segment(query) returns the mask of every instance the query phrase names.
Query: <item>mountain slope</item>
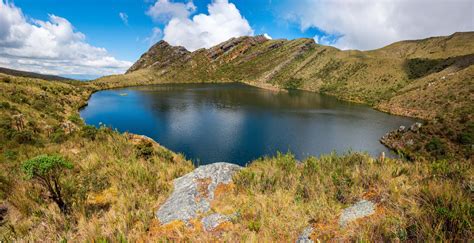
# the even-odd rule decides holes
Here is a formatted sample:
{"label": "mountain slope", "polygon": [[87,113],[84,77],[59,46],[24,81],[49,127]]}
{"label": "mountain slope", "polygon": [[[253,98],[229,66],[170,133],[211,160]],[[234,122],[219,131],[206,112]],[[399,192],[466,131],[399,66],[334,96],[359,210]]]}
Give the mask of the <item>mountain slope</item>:
{"label": "mountain slope", "polygon": [[383,141],[386,145],[404,153],[409,157],[420,156],[443,157],[427,149],[431,141],[441,141],[443,149],[442,155],[451,155],[468,158],[473,157],[472,139],[467,142],[459,137],[473,137],[474,117],[474,32],[464,32],[447,36],[398,42],[376,50],[366,51],[349,50],[343,51],[333,47],[318,45],[313,39],[277,40],[269,40],[262,36],[233,38],[212,48],[188,52],[182,47],[173,47],[163,41],[156,44],[135,63],[126,74],[104,77],[91,83],[100,89],[162,83],[240,82],[268,89],[299,89],[324,93],[346,100],[368,104],[377,109],[394,114],[420,118],[426,121],[421,133],[412,134],[411,132],[395,135],[396,139]]}
{"label": "mountain slope", "polygon": [[[280,40],[269,40],[262,36],[234,38],[209,49],[201,49],[190,53],[182,47],[173,47],[162,40],[151,48],[128,70],[127,75],[108,76],[94,82],[101,87],[115,87],[153,83],[222,82],[239,81],[263,87],[317,91],[337,96],[342,99],[369,104],[394,113],[428,119],[435,117],[436,110],[427,110],[416,102],[399,102],[408,90],[423,92],[428,84],[449,74],[451,78],[442,80],[460,84],[453,85],[454,90],[439,90],[445,97],[450,95],[446,93],[462,92],[469,83],[461,81],[471,79],[473,75],[471,66],[474,62],[474,32],[466,32],[444,37],[436,37],[420,40],[398,42],[377,50],[367,51],[342,51],[335,48],[316,44],[312,39]],[[432,92],[425,92],[428,100],[435,100],[437,96]]]}

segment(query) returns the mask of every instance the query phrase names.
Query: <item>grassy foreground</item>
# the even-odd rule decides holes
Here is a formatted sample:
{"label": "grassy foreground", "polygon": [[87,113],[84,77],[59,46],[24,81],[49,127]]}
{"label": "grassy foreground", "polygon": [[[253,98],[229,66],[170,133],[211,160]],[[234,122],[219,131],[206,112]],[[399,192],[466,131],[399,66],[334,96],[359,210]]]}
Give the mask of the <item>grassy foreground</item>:
{"label": "grassy foreground", "polygon": [[[199,241],[219,240],[240,241],[293,241],[307,225],[316,227],[313,237],[379,241],[384,240],[472,240],[474,207],[472,203],[473,183],[473,171],[472,160],[450,156],[416,158],[412,161],[388,159],[376,159],[364,154],[352,153],[344,155],[332,154],[297,162],[290,153],[257,160],[237,174],[232,185],[222,189],[212,204],[212,211],[227,214],[236,213],[232,221],[213,233],[203,232],[200,227],[187,227],[180,223],[161,228],[153,214],[171,192],[173,179],[193,170],[193,165],[184,158],[140,136],[119,133],[106,127],[96,128],[86,126],[78,116],[78,110],[96,88],[80,82],[59,82],[0,75],[0,205],[8,211],[0,211],[0,241],[151,241],[185,239]],[[41,154],[60,155],[73,164],[73,169],[62,173],[63,196],[70,207],[70,214],[62,214],[56,204],[49,199],[47,190],[25,176],[21,166],[24,162]],[[370,199],[378,203],[377,213],[344,230],[337,228],[336,219],[341,210],[362,198]]]}

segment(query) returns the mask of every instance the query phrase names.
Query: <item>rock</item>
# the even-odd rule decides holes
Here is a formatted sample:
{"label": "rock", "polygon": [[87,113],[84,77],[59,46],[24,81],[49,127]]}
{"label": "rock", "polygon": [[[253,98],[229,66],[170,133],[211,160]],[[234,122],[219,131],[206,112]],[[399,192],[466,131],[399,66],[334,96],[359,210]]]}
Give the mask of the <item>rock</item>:
{"label": "rock", "polygon": [[398,130],[398,132],[405,132],[406,127],[404,126],[400,126]]}
{"label": "rock", "polygon": [[[241,168],[239,165],[221,162],[198,167],[194,171],[174,180],[174,190],[172,194],[159,209],[156,214],[157,217],[163,225],[175,220],[180,220],[188,223],[190,219],[196,218],[200,214],[207,213],[210,209],[210,203],[214,197],[214,192],[218,185],[223,184],[229,184],[232,180],[233,174]],[[217,218],[214,215],[213,218],[208,218],[209,222]]]}
{"label": "rock", "polygon": [[314,241],[310,239],[310,237],[313,231],[313,227],[309,226],[307,227],[306,227],[296,241],[298,243],[313,243]]}
{"label": "rock", "polygon": [[218,213],[214,213],[202,219],[201,222],[203,225],[205,230],[207,231],[211,231],[213,230],[221,224],[225,222],[229,222],[230,221],[230,217],[223,215],[222,215]]}
{"label": "rock", "polygon": [[352,206],[348,208],[344,209],[339,219],[339,226],[341,227],[345,227],[349,223],[361,218],[369,216],[375,213],[375,205],[373,202],[365,200],[361,200]]}
{"label": "rock", "polygon": [[422,124],[418,122],[414,123],[412,126],[411,124],[410,130],[414,132],[416,132],[421,128]]}

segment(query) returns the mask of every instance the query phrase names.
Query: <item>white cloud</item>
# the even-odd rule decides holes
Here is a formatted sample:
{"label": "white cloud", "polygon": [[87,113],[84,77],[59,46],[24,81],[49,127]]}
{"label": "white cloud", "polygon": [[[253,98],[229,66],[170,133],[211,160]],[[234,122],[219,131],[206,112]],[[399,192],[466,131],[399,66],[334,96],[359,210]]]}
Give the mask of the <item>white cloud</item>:
{"label": "white cloud", "polygon": [[154,44],[160,40],[162,39],[163,34],[161,29],[157,27],[155,27],[152,29],[152,33],[149,37],[145,38],[145,40],[150,46]]}
{"label": "white cloud", "polygon": [[[239,11],[234,4],[230,3],[226,0],[214,0],[208,7],[208,14],[198,14],[190,17],[191,13],[195,8],[191,9],[183,6],[178,3],[172,3],[165,0],[159,0],[147,13],[151,16],[150,12],[154,9],[153,11],[162,14],[154,15],[154,19],[161,19],[162,16],[169,17],[169,21],[166,25],[163,32],[164,34],[163,39],[173,45],[183,46],[191,51],[201,48],[208,48],[234,37],[248,35],[253,35],[253,31],[246,19],[242,17]],[[156,5],[162,6],[161,11],[156,11]],[[189,1],[185,6],[191,5],[195,6]],[[174,11],[170,10],[166,11],[162,9],[174,9]],[[176,4],[180,6],[178,12]],[[163,6],[169,6],[165,8]]]}
{"label": "white cloud", "polygon": [[120,12],[119,15],[120,18],[124,24],[128,26],[128,15],[126,13],[122,12]]}
{"label": "white cloud", "polygon": [[127,61],[121,61],[116,59],[109,54],[106,49],[93,46],[89,44],[85,41],[85,35],[80,32],[75,31],[71,23],[66,19],[53,15],[49,15],[49,21],[44,21],[33,19],[27,19],[19,8],[7,2],[0,0],[0,66],[17,69],[36,72],[60,75],[92,75],[96,76],[103,75],[121,73],[125,71],[132,63]]}
{"label": "white cloud", "polygon": [[[304,0],[292,5],[285,9],[287,19],[298,22],[303,30],[313,27],[317,27],[330,35],[342,36],[332,44],[343,49],[355,48],[360,49],[371,49],[378,48],[399,40],[425,38],[430,36],[447,35],[457,31],[474,31],[474,1],[470,0],[395,0],[391,1],[385,0]],[[320,42],[327,36],[320,36]],[[329,37],[326,41],[332,42]]]}
{"label": "white cloud", "polygon": [[192,1],[185,3],[176,2],[171,2],[168,0],[157,0],[154,5],[150,7],[146,13],[156,21],[165,22],[171,19],[176,18],[184,19],[189,17],[191,13],[195,11],[196,8]]}

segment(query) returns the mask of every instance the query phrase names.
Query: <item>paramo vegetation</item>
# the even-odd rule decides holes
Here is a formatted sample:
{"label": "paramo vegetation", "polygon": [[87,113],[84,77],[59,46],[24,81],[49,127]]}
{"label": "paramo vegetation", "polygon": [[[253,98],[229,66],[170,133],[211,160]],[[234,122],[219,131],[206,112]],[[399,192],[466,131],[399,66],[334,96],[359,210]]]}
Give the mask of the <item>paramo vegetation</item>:
{"label": "paramo vegetation", "polygon": [[[265,53],[252,60],[251,56],[236,56],[238,52],[221,53],[218,48],[212,50],[221,66],[211,61],[209,70],[193,69],[192,63],[174,64],[165,68],[164,76],[156,76],[156,68],[136,70],[124,76],[111,76],[91,82],[67,81],[51,81],[0,74],[0,241],[164,241],[171,240],[294,241],[307,225],[313,226],[312,238],[371,241],[433,241],[437,240],[466,241],[473,239],[474,206],[472,202],[474,168],[472,164],[474,128],[472,117],[472,39],[466,49],[458,48],[467,35],[456,34],[452,39],[427,39],[421,44],[438,49],[437,43],[454,43],[453,48],[461,57],[455,60],[441,55],[436,62],[419,59],[403,64],[408,73],[393,73],[385,75],[364,71],[388,56],[411,52],[409,59],[425,57],[435,58],[435,54],[428,54],[411,42],[397,43],[374,52],[354,52],[340,53],[330,48],[308,45],[306,40],[287,42],[279,40],[259,45],[246,41],[235,44],[245,53]],[[261,73],[243,72],[235,74],[245,83],[265,72],[275,84],[262,79],[254,84],[261,87],[300,88],[324,92],[346,99],[368,103],[382,110],[424,118],[423,126],[419,130],[394,133],[384,142],[402,154],[401,159],[374,158],[362,153],[330,154],[297,161],[291,153],[257,159],[235,174],[232,183],[221,196],[217,195],[211,205],[211,212],[234,215],[228,225],[215,232],[206,232],[200,227],[177,224],[161,227],[155,216],[156,211],[173,191],[173,179],[192,171],[195,166],[182,155],[177,154],[142,136],[118,132],[106,126],[95,127],[86,125],[79,116],[78,111],[94,91],[121,86],[166,82],[181,75],[192,74],[197,79],[204,77],[227,77],[238,69],[259,71],[246,66],[253,63],[262,68],[278,67],[277,71],[265,70]],[[376,214],[346,228],[337,227],[337,217],[343,208],[365,198],[377,203]],[[263,65],[265,57],[278,61],[293,49],[298,50],[285,65]],[[449,85],[438,80],[451,79],[455,90],[461,90],[461,95],[450,98],[452,90],[445,90]],[[193,58],[205,59],[206,53],[194,53]],[[373,83],[355,84],[366,77]],[[289,79],[294,70],[301,70],[295,78]],[[384,86],[395,77],[394,86]],[[415,98],[417,92],[425,98],[421,101]],[[182,68],[188,65],[191,71],[185,73]],[[398,64],[403,58],[391,58]],[[328,58],[331,52],[338,58]],[[314,76],[309,70],[319,70]]]}

